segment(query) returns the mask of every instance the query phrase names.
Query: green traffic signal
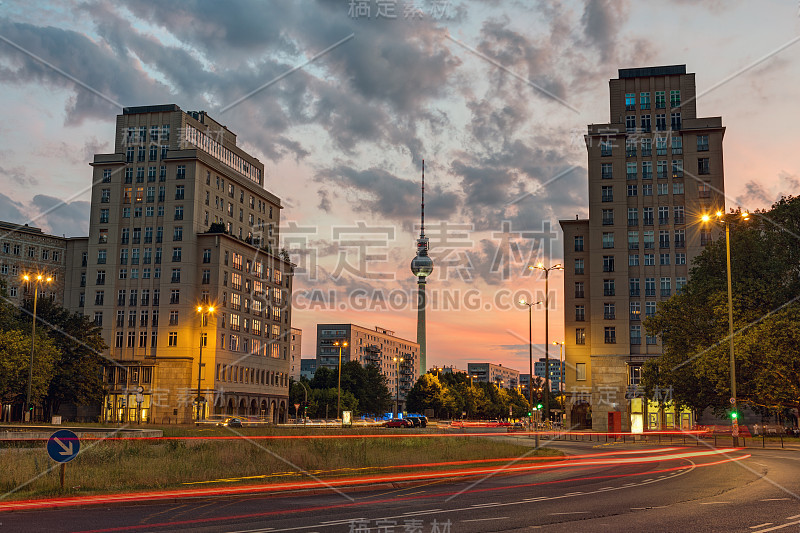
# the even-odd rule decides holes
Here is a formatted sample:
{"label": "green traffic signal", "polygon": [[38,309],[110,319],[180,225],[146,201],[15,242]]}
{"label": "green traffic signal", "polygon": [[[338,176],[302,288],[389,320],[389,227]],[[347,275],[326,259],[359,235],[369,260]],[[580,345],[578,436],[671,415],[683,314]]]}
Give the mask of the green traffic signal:
{"label": "green traffic signal", "polygon": [[734,412],[731,413],[731,418],[733,419],[737,419],[738,417],[738,413],[734,411]]}
{"label": "green traffic signal", "polygon": [[537,405],[537,409],[541,410],[543,407],[544,406],[540,403],[538,404]]}
{"label": "green traffic signal", "polygon": [[531,412],[528,412],[528,413],[529,418],[532,414]]}

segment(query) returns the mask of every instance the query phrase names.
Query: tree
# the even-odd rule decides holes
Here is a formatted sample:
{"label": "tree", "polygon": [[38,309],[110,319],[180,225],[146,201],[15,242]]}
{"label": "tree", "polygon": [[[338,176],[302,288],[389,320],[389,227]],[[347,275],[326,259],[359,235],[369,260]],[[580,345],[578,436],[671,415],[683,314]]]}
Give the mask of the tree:
{"label": "tree", "polygon": [[407,405],[409,411],[422,413],[427,409],[432,409],[435,414],[440,412],[444,405],[444,389],[437,376],[431,373],[426,373],[418,379],[407,395]]}
{"label": "tree", "polygon": [[[31,358],[31,337],[18,330],[0,331],[0,402],[5,403],[24,402],[26,398]],[[58,354],[57,349],[47,335],[41,335],[37,333],[33,364],[31,402],[35,404],[40,402],[46,395]]]}
{"label": "tree", "polygon": [[[800,402],[796,373],[800,367],[800,331],[796,323],[800,312],[800,248],[796,239],[800,232],[800,198],[787,197],[774,204],[771,210],[757,213],[746,222],[736,213],[728,215],[731,241],[731,263],[737,387],[737,398],[742,402],[763,410],[797,407]],[[644,321],[648,333],[662,336],[663,355],[645,365],[642,378],[646,393],[651,395],[657,387],[672,387],[675,402],[698,411],[710,405],[721,411],[729,407],[730,381],[725,237],[708,245],[694,261],[689,282],[681,292],[659,305],[656,315]]]}
{"label": "tree", "polygon": [[[53,368],[52,377],[49,381],[45,401],[51,413],[58,413],[60,406],[65,403],[80,405],[101,404],[103,396],[102,371],[105,359],[101,352],[107,347],[102,338],[102,330],[83,315],[70,312],[47,299],[37,303],[37,347],[40,339],[40,332],[51,340],[57,352]],[[24,301],[22,315],[32,319],[32,302]]]}

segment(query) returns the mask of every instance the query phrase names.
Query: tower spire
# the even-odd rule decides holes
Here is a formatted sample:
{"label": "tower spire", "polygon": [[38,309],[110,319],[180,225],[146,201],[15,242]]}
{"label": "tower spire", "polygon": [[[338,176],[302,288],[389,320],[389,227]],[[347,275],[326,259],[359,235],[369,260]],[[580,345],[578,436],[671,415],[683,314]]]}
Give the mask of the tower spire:
{"label": "tower spire", "polygon": [[420,239],[424,239],[424,197],[425,188],[424,181],[425,176],[424,163],[424,158],[422,161],[422,175],[421,198],[421,226]]}

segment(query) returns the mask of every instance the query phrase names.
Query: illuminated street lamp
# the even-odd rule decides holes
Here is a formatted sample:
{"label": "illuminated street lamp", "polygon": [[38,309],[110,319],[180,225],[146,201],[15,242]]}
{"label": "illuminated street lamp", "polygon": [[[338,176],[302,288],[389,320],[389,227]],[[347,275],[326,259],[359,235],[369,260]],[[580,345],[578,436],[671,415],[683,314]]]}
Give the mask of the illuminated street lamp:
{"label": "illuminated street lamp", "polygon": [[203,418],[204,409],[203,407],[204,399],[201,393],[201,383],[203,363],[202,362],[203,348],[206,342],[206,338],[204,335],[204,326],[207,325],[208,317],[213,314],[215,310],[213,306],[205,306],[201,305],[197,307],[197,312],[200,314],[201,322],[200,348],[198,366],[198,381],[196,403],[197,401],[197,422],[201,421]]}
{"label": "illuminated street lamp", "polygon": [[348,342],[344,340],[338,340],[333,342],[333,345],[338,347],[338,367],[337,402],[337,419],[341,417],[341,404],[340,400],[341,392],[341,377],[342,355],[342,348],[348,346]]}
{"label": "illuminated street lamp", "polygon": [[531,270],[538,269],[543,271],[545,275],[545,309],[546,313],[545,320],[545,380],[544,403],[545,420],[549,422],[550,408],[549,403],[550,393],[549,370],[549,281],[549,272],[553,270],[563,270],[562,264],[557,264],[546,268],[541,261],[537,265],[527,267]]}
{"label": "illuminated street lamp", "polygon": [[[728,305],[729,330],[730,344],[730,370],[731,396],[730,400],[732,411],[732,428],[733,446],[738,446],[738,430],[736,381],[735,370],[734,339],[733,312],[732,305],[731,257],[730,248],[730,224],[729,220],[722,211],[717,211],[715,215],[718,221],[722,221],[725,227],[726,243],[726,259],[727,281]],[[713,219],[710,215],[706,214],[700,218],[705,224]],[[749,220],[750,213],[745,211],[740,214],[744,222]]]}
{"label": "illuminated street lamp", "polygon": [[393,360],[396,364],[397,373],[396,376],[396,400],[395,413],[395,417],[399,417],[399,390],[400,374],[399,376],[400,368],[400,363],[404,362],[404,359],[401,357],[394,357]]}
{"label": "illuminated street lamp", "polygon": [[37,300],[39,289],[39,285],[43,283],[50,284],[53,278],[49,276],[43,276],[42,274],[32,275],[24,274],[22,279],[29,283],[33,282],[34,288],[33,313],[31,343],[31,351],[26,401],[26,408],[24,417],[26,422],[31,420],[32,416],[31,410],[32,410],[31,400],[32,388],[32,376],[34,359],[36,318],[37,308]]}

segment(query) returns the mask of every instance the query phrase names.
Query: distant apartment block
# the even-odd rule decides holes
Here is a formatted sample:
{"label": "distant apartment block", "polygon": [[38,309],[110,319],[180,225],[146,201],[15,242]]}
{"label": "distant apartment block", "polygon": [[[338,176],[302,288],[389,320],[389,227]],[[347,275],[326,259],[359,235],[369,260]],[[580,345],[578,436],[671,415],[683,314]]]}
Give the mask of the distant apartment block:
{"label": "distant apartment block", "polygon": [[467,373],[475,382],[484,383],[492,383],[502,388],[512,389],[518,387],[520,383],[520,375],[519,371],[501,365],[485,362],[487,363],[468,363]]}

